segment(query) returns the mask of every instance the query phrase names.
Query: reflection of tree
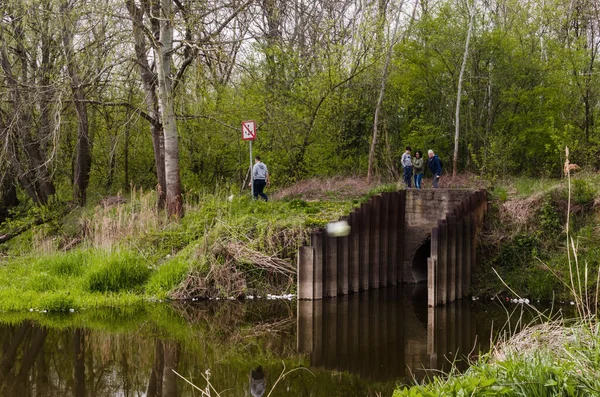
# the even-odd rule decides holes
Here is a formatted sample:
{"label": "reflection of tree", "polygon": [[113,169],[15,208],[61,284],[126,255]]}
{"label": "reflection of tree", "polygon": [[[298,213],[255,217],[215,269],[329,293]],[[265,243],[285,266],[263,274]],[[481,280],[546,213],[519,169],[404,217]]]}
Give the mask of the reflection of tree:
{"label": "reflection of tree", "polygon": [[179,371],[178,367],[180,356],[180,342],[168,341],[163,343],[164,353],[163,389],[163,397],[177,397],[177,376],[172,370]]}
{"label": "reflection of tree", "polygon": [[[23,386],[27,380],[39,354],[43,351],[43,346],[49,331],[45,328],[33,327],[30,322],[23,322],[21,326],[15,329],[11,326],[8,337],[4,336],[3,352],[0,364],[0,375],[1,395],[12,395],[18,393],[23,396],[30,393],[31,388]],[[47,379],[47,372],[42,371],[40,374]],[[27,334],[32,334],[28,339]],[[18,360],[19,355],[22,359]],[[31,333],[27,331],[31,329]]]}
{"label": "reflection of tree", "polygon": [[163,349],[163,345],[161,339],[155,339],[155,354],[151,373],[147,389],[147,397],[161,397],[162,393],[162,383],[164,362]]}
{"label": "reflection of tree", "polygon": [[177,380],[177,376],[172,370],[179,371],[179,367],[181,347],[179,342],[173,341],[163,341],[157,338],[155,341],[155,354],[152,369],[148,383],[147,392],[147,397],[174,397],[178,395]]}
{"label": "reflection of tree", "polygon": [[74,374],[74,393],[76,397],[82,397],[86,395],[85,360],[85,334],[83,330],[77,327],[73,333],[73,338]]}

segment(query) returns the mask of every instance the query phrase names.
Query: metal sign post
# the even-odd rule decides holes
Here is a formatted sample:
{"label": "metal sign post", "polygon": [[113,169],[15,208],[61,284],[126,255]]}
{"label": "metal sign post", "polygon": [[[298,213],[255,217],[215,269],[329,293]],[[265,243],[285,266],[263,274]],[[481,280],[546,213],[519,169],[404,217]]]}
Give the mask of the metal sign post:
{"label": "metal sign post", "polygon": [[252,143],[252,142],[256,137],[256,124],[254,120],[242,121],[242,139],[249,141],[250,165],[250,173],[251,177],[250,179],[252,198],[254,198],[253,169]]}

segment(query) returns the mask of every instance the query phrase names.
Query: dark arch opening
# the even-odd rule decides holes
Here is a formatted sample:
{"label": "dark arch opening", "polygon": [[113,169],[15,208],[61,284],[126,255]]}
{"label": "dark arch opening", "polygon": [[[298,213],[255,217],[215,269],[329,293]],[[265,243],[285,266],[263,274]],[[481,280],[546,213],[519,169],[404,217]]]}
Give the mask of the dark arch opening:
{"label": "dark arch opening", "polygon": [[416,283],[422,283],[427,282],[427,260],[430,256],[431,250],[431,241],[429,235],[420,247],[417,249],[413,258],[412,265],[412,270],[413,278]]}

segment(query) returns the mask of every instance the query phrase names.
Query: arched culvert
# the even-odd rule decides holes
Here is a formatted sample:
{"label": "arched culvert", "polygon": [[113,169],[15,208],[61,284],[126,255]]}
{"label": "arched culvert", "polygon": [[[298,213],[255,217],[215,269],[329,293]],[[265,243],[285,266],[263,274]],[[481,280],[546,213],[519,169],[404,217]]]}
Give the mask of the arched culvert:
{"label": "arched culvert", "polygon": [[427,282],[427,261],[430,256],[431,246],[431,242],[430,237],[426,237],[428,238],[423,243],[416,251],[412,263],[412,270],[413,278],[416,283],[420,283]]}

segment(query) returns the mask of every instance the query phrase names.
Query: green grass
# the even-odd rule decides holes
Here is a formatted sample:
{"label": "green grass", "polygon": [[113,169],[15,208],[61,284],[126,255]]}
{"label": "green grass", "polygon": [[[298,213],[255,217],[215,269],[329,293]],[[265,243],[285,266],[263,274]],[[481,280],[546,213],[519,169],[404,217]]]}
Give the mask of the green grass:
{"label": "green grass", "polygon": [[[219,266],[223,261],[214,252],[214,247],[231,242],[241,243],[250,249],[269,255],[275,255],[291,261],[311,228],[319,227],[348,213],[361,200],[357,199],[342,201],[329,200],[309,202],[298,199],[287,199],[265,202],[251,200],[246,194],[227,201],[228,193],[187,195],[186,214],[181,221],[173,222],[156,213],[154,206],[154,193],[132,192],[127,203],[112,208],[92,207],[77,209],[63,216],[58,213],[53,216],[49,208],[27,212],[22,221],[14,220],[4,227],[25,224],[41,213],[52,221],[46,224],[32,227],[23,234],[0,246],[0,311],[27,311],[31,309],[58,312],[105,306],[127,306],[148,300],[163,299],[193,270],[206,274],[212,266]],[[250,263],[239,263],[247,277],[253,277],[260,287],[261,271],[255,271]],[[60,246],[82,236],[85,229],[85,236],[78,248],[65,252],[58,250]],[[390,186],[385,186],[368,194],[370,195],[389,190]],[[264,284],[265,289],[278,287]]]}

